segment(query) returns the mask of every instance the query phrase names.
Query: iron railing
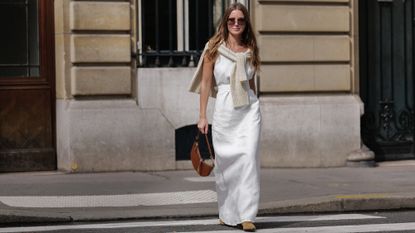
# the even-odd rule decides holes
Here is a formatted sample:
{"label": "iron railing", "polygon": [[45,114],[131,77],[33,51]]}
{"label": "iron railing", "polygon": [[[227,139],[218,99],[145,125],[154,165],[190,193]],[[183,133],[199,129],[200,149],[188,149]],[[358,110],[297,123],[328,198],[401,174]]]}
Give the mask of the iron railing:
{"label": "iron railing", "polygon": [[138,55],[142,58],[138,62],[138,66],[143,67],[192,67],[196,66],[199,59],[202,51],[163,51],[145,52]]}

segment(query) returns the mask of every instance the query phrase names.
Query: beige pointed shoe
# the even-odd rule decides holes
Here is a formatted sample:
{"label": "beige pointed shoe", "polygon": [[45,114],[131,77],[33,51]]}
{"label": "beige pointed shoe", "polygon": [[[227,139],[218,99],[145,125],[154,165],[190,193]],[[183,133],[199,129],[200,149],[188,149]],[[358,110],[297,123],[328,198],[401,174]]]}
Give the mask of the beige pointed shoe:
{"label": "beige pointed shoe", "polygon": [[242,225],[242,229],[247,232],[254,232],[256,231],[256,227],[255,226],[252,222],[248,221],[246,221],[241,224]]}
{"label": "beige pointed shoe", "polygon": [[225,224],[220,218],[219,220],[219,224],[221,225],[225,225]]}

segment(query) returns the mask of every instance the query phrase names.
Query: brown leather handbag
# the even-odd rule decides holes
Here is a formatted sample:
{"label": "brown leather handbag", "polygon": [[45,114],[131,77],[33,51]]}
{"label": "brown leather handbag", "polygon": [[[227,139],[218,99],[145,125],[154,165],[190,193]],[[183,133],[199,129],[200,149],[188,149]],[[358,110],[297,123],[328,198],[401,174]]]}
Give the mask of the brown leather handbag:
{"label": "brown leather handbag", "polygon": [[195,140],[192,146],[190,154],[192,164],[196,172],[201,176],[209,176],[214,167],[214,156],[208,139],[207,134],[204,134],[209,153],[210,158],[209,159],[205,159],[201,156],[199,140],[200,131],[199,131],[195,138]]}

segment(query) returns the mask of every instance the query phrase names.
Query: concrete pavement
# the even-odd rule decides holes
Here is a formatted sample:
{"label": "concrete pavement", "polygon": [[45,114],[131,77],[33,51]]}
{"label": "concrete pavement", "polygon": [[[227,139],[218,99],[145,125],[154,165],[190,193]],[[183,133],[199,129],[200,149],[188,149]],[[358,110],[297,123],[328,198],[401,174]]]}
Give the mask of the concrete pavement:
{"label": "concrete pavement", "polygon": [[[193,170],[187,171],[139,172],[68,174],[57,172],[13,173],[0,174],[0,224],[18,224],[34,222],[63,222],[94,221],[130,219],[183,218],[217,216],[217,210],[214,177],[199,178]],[[259,215],[297,213],[334,212],[415,208],[415,161],[402,161],[383,163],[374,168],[349,168],[279,169],[261,169],[261,197]]]}

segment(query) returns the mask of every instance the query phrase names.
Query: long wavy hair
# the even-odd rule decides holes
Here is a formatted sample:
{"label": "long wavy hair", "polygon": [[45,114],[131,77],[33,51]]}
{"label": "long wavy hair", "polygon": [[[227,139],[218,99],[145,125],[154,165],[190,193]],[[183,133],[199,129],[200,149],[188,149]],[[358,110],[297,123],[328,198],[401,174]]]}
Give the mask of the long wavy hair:
{"label": "long wavy hair", "polygon": [[222,42],[226,42],[228,39],[229,33],[228,29],[227,24],[228,19],[232,11],[236,10],[240,10],[243,14],[245,19],[245,26],[244,30],[242,34],[242,43],[248,47],[252,52],[251,63],[255,69],[255,70],[259,71],[260,61],[256,38],[253,31],[248,11],[244,5],[240,3],[232,3],[226,10],[215,35],[211,37],[209,41],[208,50],[206,51],[206,55],[209,59],[213,60],[217,57],[218,49]]}

